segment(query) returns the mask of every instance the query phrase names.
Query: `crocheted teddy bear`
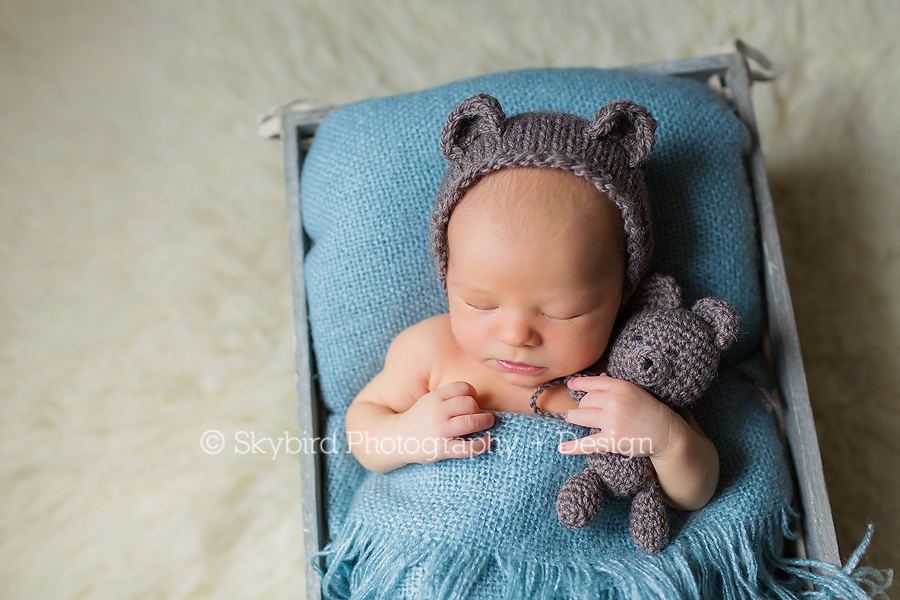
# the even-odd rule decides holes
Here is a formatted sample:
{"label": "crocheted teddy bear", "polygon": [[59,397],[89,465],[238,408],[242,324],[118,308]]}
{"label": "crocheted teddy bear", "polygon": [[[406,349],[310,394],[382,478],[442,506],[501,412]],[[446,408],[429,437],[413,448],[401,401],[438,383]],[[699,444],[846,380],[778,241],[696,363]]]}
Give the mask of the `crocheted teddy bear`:
{"label": "crocheted teddy bear", "polygon": [[[731,345],[738,331],[740,320],[734,308],[726,302],[710,297],[698,300],[690,310],[682,307],[681,290],[672,277],[649,275],[629,303],[629,311],[609,351],[607,374],[637,384],[681,414],[703,395],[714,378],[721,353]],[[559,520],[569,529],[580,529],[592,521],[601,509],[604,485],[613,495],[620,497],[633,496],[630,514],[630,532],[637,545],[647,554],[656,554],[668,545],[670,538],[668,517],[654,468],[649,457],[631,457],[609,452],[587,454],[588,468],[569,479],[559,492],[556,504]],[[575,392],[578,401],[585,392]],[[592,428],[591,435],[600,431]]]}

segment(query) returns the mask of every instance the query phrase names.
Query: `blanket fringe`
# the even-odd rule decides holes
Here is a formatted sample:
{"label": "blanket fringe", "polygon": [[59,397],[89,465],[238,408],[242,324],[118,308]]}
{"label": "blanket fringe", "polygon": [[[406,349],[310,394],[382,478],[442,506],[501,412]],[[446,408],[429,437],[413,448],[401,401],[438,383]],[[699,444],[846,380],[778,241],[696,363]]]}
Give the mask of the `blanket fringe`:
{"label": "blanket fringe", "polygon": [[822,600],[836,598],[851,600],[873,598],[887,598],[886,591],[892,584],[893,570],[889,569],[883,571],[868,567],[859,567],[858,564],[870,542],[874,531],[874,525],[868,524],[866,535],[842,568],[818,561],[779,558],[776,563],[778,568],[784,572],[807,582],[816,588],[814,591],[806,591],[800,596],[806,600]]}
{"label": "blanket fringe", "polygon": [[[522,556],[508,556],[472,546],[459,547],[442,541],[393,536],[388,532],[374,532],[368,523],[347,524],[339,542],[330,544],[315,557],[327,557],[328,572],[319,569],[325,598],[381,600],[401,598],[405,593],[418,598],[457,600],[477,598],[485,578],[500,578],[501,596],[494,587],[486,597],[548,600],[558,598],[581,598],[634,599],[651,597],[674,598],[720,598],[727,600],[774,598],[785,600],[861,599],[884,597],[894,572],[857,566],[872,538],[873,528],[870,524],[863,540],[842,568],[822,562],[781,556],[784,541],[797,535],[790,529],[795,513],[789,507],[758,531],[752,524],[722,523],[713,532],[682,531],[678,551],[667,551],[646,560],[629,560],[617,557],[602,564],[555,564],[544,561],[528,561]],[[814,590],[804,589],[804,581],[814,586]]]}

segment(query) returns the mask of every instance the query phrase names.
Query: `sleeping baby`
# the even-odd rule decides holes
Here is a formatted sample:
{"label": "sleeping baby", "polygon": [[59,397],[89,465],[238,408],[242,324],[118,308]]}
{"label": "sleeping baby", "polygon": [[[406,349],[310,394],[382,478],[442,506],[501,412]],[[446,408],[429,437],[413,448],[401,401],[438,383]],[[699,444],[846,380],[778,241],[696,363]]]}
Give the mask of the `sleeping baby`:
{"label": "sleeping baby", "polygon": [[[466,441],[458,438],[491,428],[495,412],[528,413],[531,393],[545,382],[594,367],[605,353],[619,311],[645,272],[651,249],[647,202],[637,167],[651,150],[655,122],[644,108],[628,102],[610,103],[591,123],[563,114],[527,114],[505,119],[497,100],[482,93],[466,101],[451,114],[442,139],[442,151],[453,164],[440,190],[432,225],[433,250],[449,302],[449,313],[427,319],[401,332],[390,346],[381,372],[356,396],[345,417],[354,455],[367,469],[381,473],[409,464],[475,456],[489,449],[490,435]],[[562,442],[561,453],[585,453],[600,446],[617,447],[617,439],[649,439],[644,449],[656,468],[663,491],[673,506],[691,511],[703,506],[715,490],[718,469],[716,450],[694,422],[690,424],[639,386],[607,377],[573,379],[571,386],[588,393],[578,407],[563,388],[542,394],[543,410],[566,415],[568,422],[603,430],[603,436]]]}
{"label": "sleeping baby", "polygon": [[[656,122],[645,108],[629,101],[610,102],[591,121],[564,113],[524,113],[507,118],[495,98],[479,93],[453,109],[442,132],[441,151],[450,164],[439,191],[431,222],[431,247],[450,310],[402,330],[389,346],[382,370],[356,395],[345,416],[349,449],[362,465],[374,473],[357,496],[358,529],[379,517],[396,524],[360,543],[337,540],[330,556],[344,562],[346,568],[332,569],[325,586],[335,597],[512,597],[535,594],[535,580],[548,578],[557,591],[568,587],[583,557],[572,557],[574,547],[590,553],[588,539],[601,538],[609,519],[579,532],[566,530],[552,517],[553,499],[565,480],[584,466],[572,456],[606,450],[651,459],[664,500],[675,510],[692,511],[704,506],[716,491],[719,469],[717,450],[690,415],[686,419],[637,385],[605,375],[580,377],[546,390],[539,398],[539,411],[565,417],[558,420],[534,416],[530,403],[534,390],[556,379],[583,372],[603,373],[605,355],[618,319],[646,273],[652,248],[648,200],[640,168],[653,148]],[[405,535],[410,557],[378,550],[380,543]],[[498,542],[483,552],[471,553],[467,540],[486,534]]]}

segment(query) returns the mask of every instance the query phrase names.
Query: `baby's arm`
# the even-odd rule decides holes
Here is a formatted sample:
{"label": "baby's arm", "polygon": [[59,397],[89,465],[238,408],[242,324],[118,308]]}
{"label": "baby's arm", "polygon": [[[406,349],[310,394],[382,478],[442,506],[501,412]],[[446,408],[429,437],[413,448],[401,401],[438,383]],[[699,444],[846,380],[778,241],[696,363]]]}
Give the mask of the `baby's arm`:
{"label": "baby's arm", "polygon": [[430,380],[434,364],[440,360],[434,337],[434,323],[429,320],[410,327],[397,336],[388,349],[382,371],[373,378],[354,399],[346,413],[347,438],[351,451],[363,466],[374,472],[387,472],[410,463],[427,463],[445,459],[473,456],[485,452],[491,443],[488,435],[471,441],[463,441],[456,438],[489,428],[494,422],[493,414],[480,412],[473,387],[465,382],[453,382],[430,392]]}
{"label": "baby's arm", "polygon": [[569,383],[570,389],[588,392],[582,400],[578,409],[569,410],[566,417],[569,422],[602,430],[599,434],[560,444],[560,451],[566,454],[585,454],[599,450],[609,450],[632,456],[650,456],[667,501],[673,507],[683,510],[698,510],[710,500],[718,484],[719,464],[716,448],[702,432],[693,417],[687,422],[671,409],[638,386],[624,381],[601,375],[600,377],[572,379]]}

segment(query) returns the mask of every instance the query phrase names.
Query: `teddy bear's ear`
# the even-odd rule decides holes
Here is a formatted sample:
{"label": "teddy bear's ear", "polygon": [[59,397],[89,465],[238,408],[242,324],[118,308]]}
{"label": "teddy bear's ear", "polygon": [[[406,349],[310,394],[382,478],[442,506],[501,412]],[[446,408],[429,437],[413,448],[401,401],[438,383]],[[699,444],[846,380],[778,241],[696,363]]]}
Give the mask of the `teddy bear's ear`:
{"label": "teddy bear's ear", "polygon": [[624,151],[628,166],[633,169],[645,162],[652,150],[655,142],[654,134],[658,124],[646,108],[629,100],[617,100],[609,103],[598,111],[586,131],[586,135],[605,141],[617,143]]}
{"label": "teddy bear's ear", "polygon": [[692,312],[710,326],[715,335],[714,342],[719,351],[726,351],[736,339],[739,331],[740,317],[732,305],[724,301],[708,297],[699,299],[692,308]]}
{"label": "teddy bear's ear", "polygon": [[465,100],[451,112],[441,134],[440,147],[442,153],[447,160],[451,162],[463,156],[474,141],[479,140],[482,144],[493,145],[499,142],[502,126],[506,117],[498,101],[493,97],[485,93],[479,93]]}
{"label": "teddy bear's ear", "polygon": [[654,273],[645,277],[630,300],[631,305],[638,309],[658,308],[663,309],[672,309],[682,307],[682,295],[680,287],[672,277]]}

